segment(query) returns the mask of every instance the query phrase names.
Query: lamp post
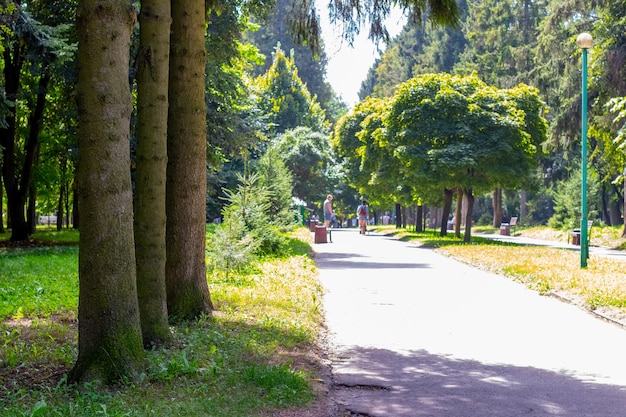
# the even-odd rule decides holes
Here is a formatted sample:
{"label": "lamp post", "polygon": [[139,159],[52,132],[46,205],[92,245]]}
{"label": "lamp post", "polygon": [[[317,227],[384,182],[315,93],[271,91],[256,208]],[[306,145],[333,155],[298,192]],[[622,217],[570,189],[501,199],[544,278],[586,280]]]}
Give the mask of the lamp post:
{"label": "lamp post", "polygon": [[588,49],[591,48],[593,40],[591,35],[587,33],[581,33],[576,40],[578,47],[582,49],[582,87],[581,106],[582,110],[581,121],[581,208],[580,235],[580,262],[581,268],[587,267],[587,262],[589,246],[588,245],[587,208],[587,59]]}

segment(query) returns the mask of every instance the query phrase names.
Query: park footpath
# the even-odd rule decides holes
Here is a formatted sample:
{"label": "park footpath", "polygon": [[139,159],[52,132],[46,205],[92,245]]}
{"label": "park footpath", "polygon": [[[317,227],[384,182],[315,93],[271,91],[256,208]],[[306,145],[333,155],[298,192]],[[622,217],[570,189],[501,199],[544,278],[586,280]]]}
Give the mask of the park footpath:
{"label": "park footpath", "polygon": [[552,297],[543,296],[507,278],[473,268],[427,249],[383,235],[360,235],[357,229],[333,229],[331,243],[314,244],[315,260],[320,272],[320,280],[326,290],[324,305],[329,336],[329,356],[333,381],[331,395],[342,411],[342,416],[388,417],[506,417],[527,416],[626,417],[626,329],[599,319],[580,308]]}

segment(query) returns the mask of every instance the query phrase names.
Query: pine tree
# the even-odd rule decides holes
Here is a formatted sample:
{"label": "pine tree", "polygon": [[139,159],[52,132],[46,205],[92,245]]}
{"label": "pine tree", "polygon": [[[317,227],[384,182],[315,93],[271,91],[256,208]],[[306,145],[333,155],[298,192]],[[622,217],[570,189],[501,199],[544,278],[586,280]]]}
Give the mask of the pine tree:
{"label": "pine tree", "polygon": [[306,86],[299,77],[293,53],[288,58],[278,44],[274,56],[273,63],[266,73],[257,79],[257,87],[259,91],[259,107],[266,118],[272,134],[281,133],[300,126],[308,127],[316,131],[324,131],[329,126],[324,113],[316,99],[312,96]]}

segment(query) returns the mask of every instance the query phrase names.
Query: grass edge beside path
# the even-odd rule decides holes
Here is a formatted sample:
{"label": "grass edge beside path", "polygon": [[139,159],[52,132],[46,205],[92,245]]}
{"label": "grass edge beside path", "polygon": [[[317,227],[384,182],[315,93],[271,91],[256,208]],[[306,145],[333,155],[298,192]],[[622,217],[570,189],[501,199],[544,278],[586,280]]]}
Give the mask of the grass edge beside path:
{"label": "grass edge beside path", "polygon": [[[466,244],[452,235],[441,237],[431,231],[419,233],[393,227],[374,227],[377,232],[394,236],[399,239],[432,248],[443,255],[448,256],[474,267],[510,278],[541,294],[555,297],[575,305],[626,329],[626,261],[598,256],[591,256],[587,268],[580,269],[580,253],[576,251],[539,246],[520,245],[510,242],[501,242],[476,235],[472,235],[472,243]],[[607,228],[600,239],[598,230],[594,243],[601,242],[605,247],[620,248],[624,247],[624,239],[620,237],[617,228]],[[546,240],[567,238],[566,233],[545,228],[537,228],[518,232],[521,236],[536,237]]]}

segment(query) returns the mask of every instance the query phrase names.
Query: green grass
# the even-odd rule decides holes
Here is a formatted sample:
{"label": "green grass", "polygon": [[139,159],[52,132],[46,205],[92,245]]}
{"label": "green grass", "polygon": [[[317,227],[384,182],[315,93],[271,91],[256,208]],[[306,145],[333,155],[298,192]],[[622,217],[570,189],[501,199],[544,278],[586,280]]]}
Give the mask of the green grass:
{"label": "green grass", "polygon": [[53,246],[30,249],[20,248],[9,249],[5,248],[0,249],[0,317],[4,318],[9,317],[17,318],[26,317],[47,317],[54,313],[60,313],[64,311],[76,311],[78,299],[78,279],[77,274],[78,250],[77,246]]}
{"label": "green grass", "polygon": [[[288,240],[288,256],[264,259],[247,276],[209,276],[211,295],[218,311],[212,316],[171,326],[172,340],[166,347],[146,352],[146,368],[139,381],[111,388],[89,383],[78,387],[65,385],[65,376],[75,361],[77,353],[77,247],[61,246],[25,248],[5,248],[0,251],[0,287],[3,291],[0,331],[4,336],[0,345],[0,416],[137,416],[192,416],[247,417],[269,415],[272,409],[306,405],[315,395],[310,384],[316,371],[308,356],[314,347],[322,319],[320,306],[321,288],[317,282],[314,264],[308,255],[311,247],[293,235]],[[306,230],[301,236],[310,238]]]}

